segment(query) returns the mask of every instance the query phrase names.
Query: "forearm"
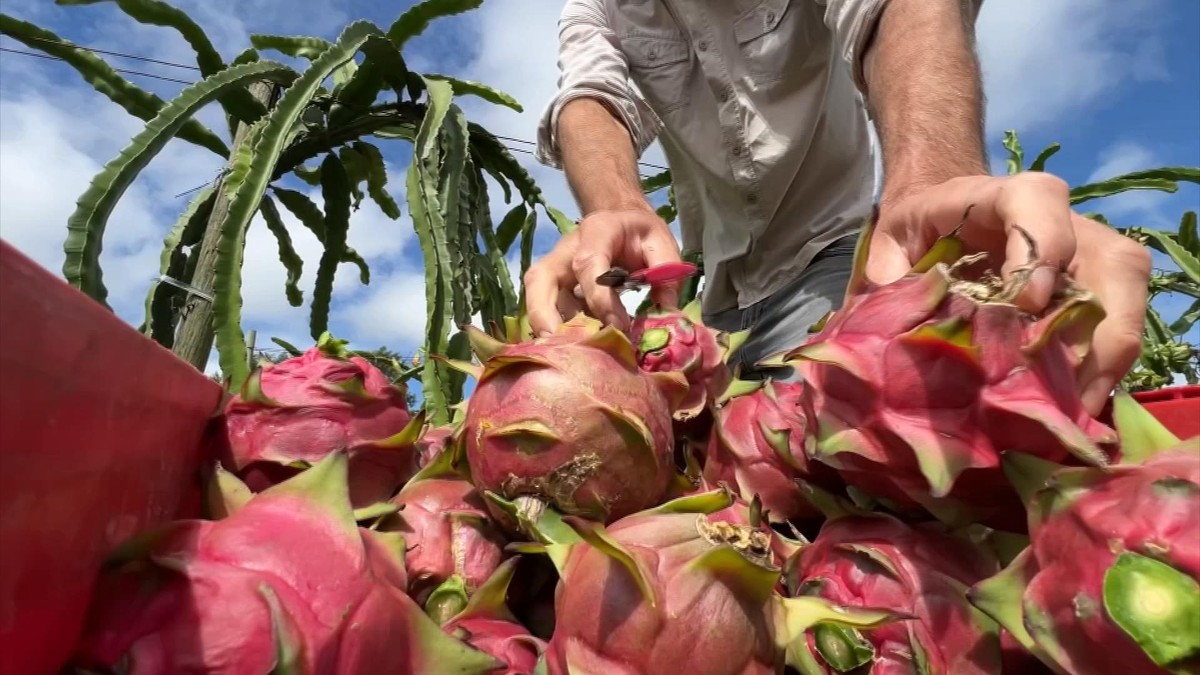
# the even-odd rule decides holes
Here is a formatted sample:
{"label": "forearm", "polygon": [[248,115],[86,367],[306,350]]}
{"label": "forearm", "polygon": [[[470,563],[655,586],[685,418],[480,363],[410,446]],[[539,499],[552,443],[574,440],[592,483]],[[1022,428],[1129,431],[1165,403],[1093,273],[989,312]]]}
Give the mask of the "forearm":
{"label": "forearm", "polygon": [[563,165],[570,187],[584,216],[599,210],[652,209],[641,190],[635,151],[629,132],[599,101],[589,98],[579,98],[571,101],[563,107],[558,120],[558,132]]}
{"label": "forearm", "polygon": [[983,138],[983,97],[979,65],[974,51],[974,13],[969,0],[890,0],[880,19],[872,44],[864,55],[863,70],[869,104],[878,127],[884,165],[883,208],[916,191],[958,176],[988,174]]}

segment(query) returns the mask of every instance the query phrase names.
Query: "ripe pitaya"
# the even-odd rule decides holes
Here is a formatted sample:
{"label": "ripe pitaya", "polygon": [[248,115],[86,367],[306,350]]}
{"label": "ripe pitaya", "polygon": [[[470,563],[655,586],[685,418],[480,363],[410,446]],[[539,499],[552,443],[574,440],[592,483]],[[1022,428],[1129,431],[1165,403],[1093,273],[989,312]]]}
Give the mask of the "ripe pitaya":
{"label": "ripe pitaya", "polygon": [[350,496],[355,508],[386,500],[417,471],[414,447],[424,416],[410,416],[404,387],[391,384],[383,373],[361,357],[347,355],[343,343],[324,334],[318,345],[299,356],[257,369],[224,408],[225,442],[223,462],[257,491],[274,484],[325,458],[333,449],[346,449],[350,457]]}
{"label": "ripe pitaya", "polygon": [[[467,598],[491,576],[501,562],[505,542],[498,529],[491,521],[483,497],[466,478],[454,469],[451,454],[443,454],[411,480],[391,501],[401,510],[383,517],[378,526],[378,530],[401,532],[409,546],[404,557],[409,580],[408,593],[439,621],[460,610]],[[461,603],[455,596],[458,589],[463,594]],[[444,585],[442,592],[435,594],[435,590]]]}
{"label": "ripe pitaya", "polygon": [[1118,394],[1114,403],[1123,461],[1106,469],[1062,467],[1024,455],[1005,456],[1005,467],[1024,496],[1029,509],[1030,546],[1001,573],[973,588],[969,597],[1050,666],[1070,675],[1097,675],[1105,673],[1200,673],[1200,436],[1181,442],[1126,394]]}
{"label": "ripe pitaya", "polygon": [[686,376],[689,387],[688,394],[675,414],[677,419],[685,421],[701,414],[729,385],[732,373],[726,365],[728,357],[746,340],[747,332],[729,334],[708,328],[702,321],[699,300],[695,300],[680,310],[664,310],[656,306],[637,316],[632,324],[630,338],[638,347],[639,363],[644,370],[655,372],[680,372]]}
{"label": "ripe pitaya", "polygon": [[562,512],[610,521],[660,502],[674,474],[672,412],[687,391],[684,377],[678,373],[645,373],[638,368],[634,349],[625,335],[613,327],[601,327],[600,322],[579,314],[551,336],[513,344],[503,343],[478,330],[466,328],[482,367],[456,364],[479,378],[463,421],[463,443],[473,480],[479,489],[509,499],[537,499]]}
{"label": "ripe pitaya", "polygon": [[417,461],[418,468],[424,468],[432,463],[456,442],[458,427],[451,425],[443,425],[427,428],[416,443]]}
{"label": "ripe pitaya", "polygon": [[874,626],[900,618],[888,612],[837,607],[817,598],[784,598],[776,592],[781,570],[772,564],[769,537],[760,530],[707,516],[730,506],[733,502],[728,492],[718,491],[681,498],[617,521],[608,527],[576,518],[567,519],[583,541],[546,545],[563,578],[556,592],[556,626],[546,654],[549,674],[590,673],[621,675],[674,672],[704,675],[780,672],[802,645],[802,631],[819,622],[848,627]]}
{"label": "ripe pitaya", "polygon": [[986,275],[979,281],[968,281],[963,271],[982,258],[966,257],[947,265],[962,249],[955,235],[944,238],[906,277],[882,287],[867,288],[862,272],[870,227],[861,239],[847,300],[805,344],[786,355],[813,390],[818,440],[811,456],[838,469],[844,480],[901,510],[922,506],[951,523],[982,522],[999,527],[1012,527],[1005,514],[1020,513],[1017,502],[1000,469],[999,451],[1017,450],[1059,462],[1070,456],[1098,466],[1108,461],[1100,445],[1115,442],[1115,432],[1088,415],[1076,387],[1076,369],[1102,311],[1091,296],[1072,287],[1065,275],[1051,311],[1035,321],[1011,302],[1027,274],[1018,273],[1011,284]]}
{"label": "ripe pitaya", "polygon": [[966,601],[965,592],[970,585],[997,572],[998,562],[973,543],[926,525],[909,526],[884,513],[849,513],[827,520],[817,537],[788,562],[787,586],[798,597],[819,597],[841,605],[881,607],[915,618],[863,631],[822,624],[814,627],[807,636],[801,673],[830,675],[851,671],[865,675],[883,675],[893,673],[926,673],[941,675],[980,675],[1001,673],[1002,647],[997,625]]}
{"label": "ripe pitaya", "polygon": [[505,671],[496,671],[494,675],[529,675],[533,673],[546,647],[546,643],[534,636],[511,615],[506,604],[506,595],[519,558],[510,558],[499,567],[491,578],[475,592],[463,610],[443,624],[443,630],[473,647],[490,655],[505,664]]}
{"label": "ripe pitaya", "polygon": [[75,661],[84,668],[116,668],[133,675],[193,672],[244,674],[278,672],[323,674],[369,672],[486,672],[497,665],[490,657],[445,634],[404,592],[403,543],[401,536],[357,528],[347,494],[347,457],[336,450],[300,474],[254,496],[238,479],[218,469],[218,478],[229,490],[222,506],[233,512],[220,521],[178,521],[129,545],[117,567],[103,577]]}
{"label": "ripe pitaya", "polygon": [[736,489],[745,500],[750,501],[757,495],[773,520],[794,520],[819,514],[807,501],[796,480],[803,479],[819,482],[829,482],[831,470],[825,466],[809,460],[805,450],[813,445],[813,433],[807,427],[812,415],[810,399],[803,383],[783,383],[762,380],[758,381],[735,381],[718,402],[713,428],[704,462],[704,481],[712,487],[723,481]]}

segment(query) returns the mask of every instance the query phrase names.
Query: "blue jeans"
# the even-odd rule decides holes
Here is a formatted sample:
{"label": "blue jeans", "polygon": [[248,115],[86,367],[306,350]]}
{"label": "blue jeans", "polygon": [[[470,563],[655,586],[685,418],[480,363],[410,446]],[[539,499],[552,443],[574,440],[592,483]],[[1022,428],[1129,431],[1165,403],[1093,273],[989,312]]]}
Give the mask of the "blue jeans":
{"label": "blue jeans", "polygon": [[740,367],[742,379],[760,379],[769,375],[774,380],[791,381],[799,378],[791,368],[763,368],[756,366],[759,361],[801,345],[809,336],[808,329],[829,312],[840,308],[851,273],[854,250],[858,238],[857,234],[836,241],[820,252],[798,277],[770,296],[746,308],[733,308],[703,317],[707,325],[728,332],[750,329],[750,336],[746,343],[730,357],[729,368]]}

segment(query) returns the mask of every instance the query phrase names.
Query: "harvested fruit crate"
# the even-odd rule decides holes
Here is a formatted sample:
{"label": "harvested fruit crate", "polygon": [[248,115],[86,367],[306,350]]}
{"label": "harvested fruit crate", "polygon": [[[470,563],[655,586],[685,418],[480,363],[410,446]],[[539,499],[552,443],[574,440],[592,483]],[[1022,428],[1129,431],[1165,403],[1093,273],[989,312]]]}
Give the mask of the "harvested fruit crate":
{"label": "harvested fruit crate", "polygon": [[[72,650],[80,632],[102,561],[128,536],[156,524],[196,513],[198,469],[207,456],[209,423],[222,397],[219,386],[0,240],[0,322],[4,326],[0,368],[0,556],[0,673],[55,673]],[[1200,387],[1188,386],[1138,394],[1134,397],[1181,438],[1200,434]]]}
{"label": "harvested fruit crate", "polygon": [[144,528],[177,517],[197,490],[197,470],[204,453],[204,432],[222,397],[219,386],[6,243],[0,240],[0,325],[4,326],[0,356],[0,672],[34,675],[58,671],[81,629],[96,573],[115,545]]}

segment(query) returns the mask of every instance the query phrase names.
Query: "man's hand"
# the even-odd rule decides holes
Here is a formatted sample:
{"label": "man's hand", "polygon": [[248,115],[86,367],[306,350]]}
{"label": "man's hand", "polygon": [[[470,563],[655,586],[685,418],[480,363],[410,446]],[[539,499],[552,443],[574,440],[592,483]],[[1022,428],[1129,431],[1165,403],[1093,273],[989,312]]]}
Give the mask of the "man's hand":
{"label": "man's hand", "polygon": [[[535,336],[552,333],[563,320],[583,311],[623,330],[629,330],[629,318],[616,290],[596,283],[596,278],[615,265],[633,271],[657,264],[681,261],[679,248],[666,223],[648,207],[623,210],[603,210],[591,212],[581,222],[577,230],[564,236],[549,253],[529,268],[525,275],[527,313]],[[654,287],[651,292],[654,302],[674,309],[678,303],[678,285],[668,284]],[[577,284],[582,291],[580,299],[574,292]]]}
{"label": "man's hand", "polygon": [[1025,230],[1035,243],[1038,267],[1016,303],[1028,312],[1037,313],[1045,309],[1055,285],[1057,270],[1065,270],[1085,289],[1095,294],[1107,315],[1097,327],[1091,349],[1080,370],[1078,383],[1087,409],[1097,415],[1114,387],[1139,356],[1147,302],[1151,260],[1145,248],[1102,224],[1076,214],[1070,206],[1066,182],[1044,172],[1029,172],[1007,177],[965,176],[915,191],[891,203],[885,200],[871,245],[866,274],[874,283],[887,283],[902,277],[936,240],[959,225],[967,206],[973,204],[960,233],[968,252],[987,252],[992,265],[999,265],[1005,279],[1016,269],[1030,264],[1030,247],[1021,231]]}

